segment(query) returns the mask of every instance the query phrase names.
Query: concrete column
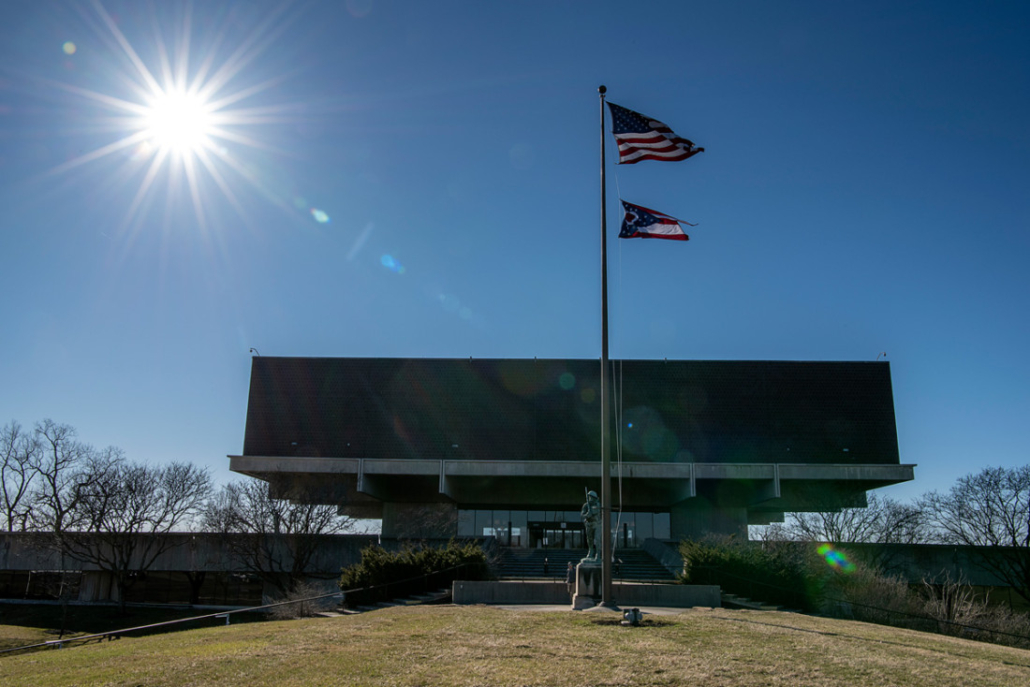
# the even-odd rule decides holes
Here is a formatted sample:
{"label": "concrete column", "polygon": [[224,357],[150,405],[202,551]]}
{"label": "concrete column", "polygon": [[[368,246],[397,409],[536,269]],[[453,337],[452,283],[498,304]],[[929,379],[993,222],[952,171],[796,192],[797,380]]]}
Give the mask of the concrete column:
{"label": "concrete column", "polygon": [[677,540],[688,539],[698,539],[708,534],[736,535],[746,540],[748,516],[746,506],[714,505],[702,495],[672,506],[670,516],[670,537]]}
{"label": "concrete column", "polygon": [[407,503],[385,502],[382,509],[382,538],[387,539],[449,539],[457,536],[458,509],[455,503]]}

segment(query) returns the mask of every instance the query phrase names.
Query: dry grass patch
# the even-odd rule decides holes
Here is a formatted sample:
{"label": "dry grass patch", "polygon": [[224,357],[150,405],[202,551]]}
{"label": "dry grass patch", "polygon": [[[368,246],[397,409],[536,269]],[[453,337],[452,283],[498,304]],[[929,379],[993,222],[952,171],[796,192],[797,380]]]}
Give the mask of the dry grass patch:
{"label": "dry grass patch", "polygon": [[363,685],[415,687],[426,685],[546,685],[558,687],[577,685],[926,685],[1030,685],[1030,655],[1028,651],[859,623],[772,612],[696,610],[673,616],[648,616],[641,627],[626,628],[594,613],[512,611],[482,607],[396,607],[363,615],[212,628],[0,659],[0,680],[5,686],[46,684],[163,685]]}
{"label": "dry grass patch", "polygon": [[45,628],[0,625],[0,649],[14,648],[47,641],[58,638],[56,634],[52,634]]}

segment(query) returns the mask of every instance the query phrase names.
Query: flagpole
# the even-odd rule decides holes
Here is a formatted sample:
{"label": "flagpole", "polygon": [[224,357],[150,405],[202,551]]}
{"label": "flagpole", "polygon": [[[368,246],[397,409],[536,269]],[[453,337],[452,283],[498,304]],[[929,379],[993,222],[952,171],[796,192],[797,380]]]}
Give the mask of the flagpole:
{"label": "flagpole", "polygon": [[602,336],[601,372],[600,381],[601,419],[601,487],[602,525],[601,529],[602,587],[601,606],[612,606],[612,560],[611,505],[609,401],[608,358],[608,316],[606,198],[604,110],[606,87],[602,84],[598,89],[600,100],[600,131],[601,239]]}

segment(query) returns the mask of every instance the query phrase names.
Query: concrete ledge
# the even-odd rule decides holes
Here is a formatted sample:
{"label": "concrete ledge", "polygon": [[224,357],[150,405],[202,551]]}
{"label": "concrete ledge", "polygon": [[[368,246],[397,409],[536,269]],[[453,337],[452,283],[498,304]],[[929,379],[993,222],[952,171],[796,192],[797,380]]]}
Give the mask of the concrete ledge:
{"label": "concrete ledge", "polygon": [[[453,603],[461,605],[481,604],[498,605],[543,604],[571,606],[571,600],[563,582],[538,582],[454,581],[452,591]],[[688,608],[697,606],[720,607],[720,587],[713,585],[684,585],[620,584],[616,583],[612,591],[615,603],[621,606],[650,606],[680,608]]]}
{"label": "concrete ledge", "polygon": [[536,581],[512,581],[508,582],[484,581],[454,581],[452,589],[453,603],[461,605],[478,604],[551,604],[571,606],[571,600],[564,582]]}
{"label": "concrete ledge", "polygon": [[614,584],[612,593],[614,602],[621,607],[636,607],[643,606],[679,608],[704,607],[720,607],[721,603],[720,587],[716,585],[684,585]]}
{"label": "concrete ledge", "polygon": [[[231,471],[266,478],[277,475],[311,474],[404,476],[491,477],[532,477],[541,478],[596,477],[599,470],[595,461],[436,460],[414,459],[281,456],[251,456],[229,455]],[[772,480],[778,473],[780,481],[807,480],[848,480],[893,483],[913,480],[914,464],[875,463],[871,464],[799,463],[654,463],[628,461],[623,464],[624,479],[657,480],[667,479],[688,480],[692,477],[699,480]],[[612,476],[617,477],[617,467],[612,465]]]}

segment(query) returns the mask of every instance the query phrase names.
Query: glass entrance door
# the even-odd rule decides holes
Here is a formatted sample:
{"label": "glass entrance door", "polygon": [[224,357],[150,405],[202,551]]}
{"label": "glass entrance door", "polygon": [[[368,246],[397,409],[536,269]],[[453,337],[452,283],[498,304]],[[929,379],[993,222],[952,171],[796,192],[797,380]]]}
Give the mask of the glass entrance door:
{"label": "glass entrance door", "polygon": [[586,548],[585,543],[584,527],[582,523],[566,522],[562,523],[554,522],[530,522],[528,526],[529,532],[529,547],[535,548],[581,549]]}

